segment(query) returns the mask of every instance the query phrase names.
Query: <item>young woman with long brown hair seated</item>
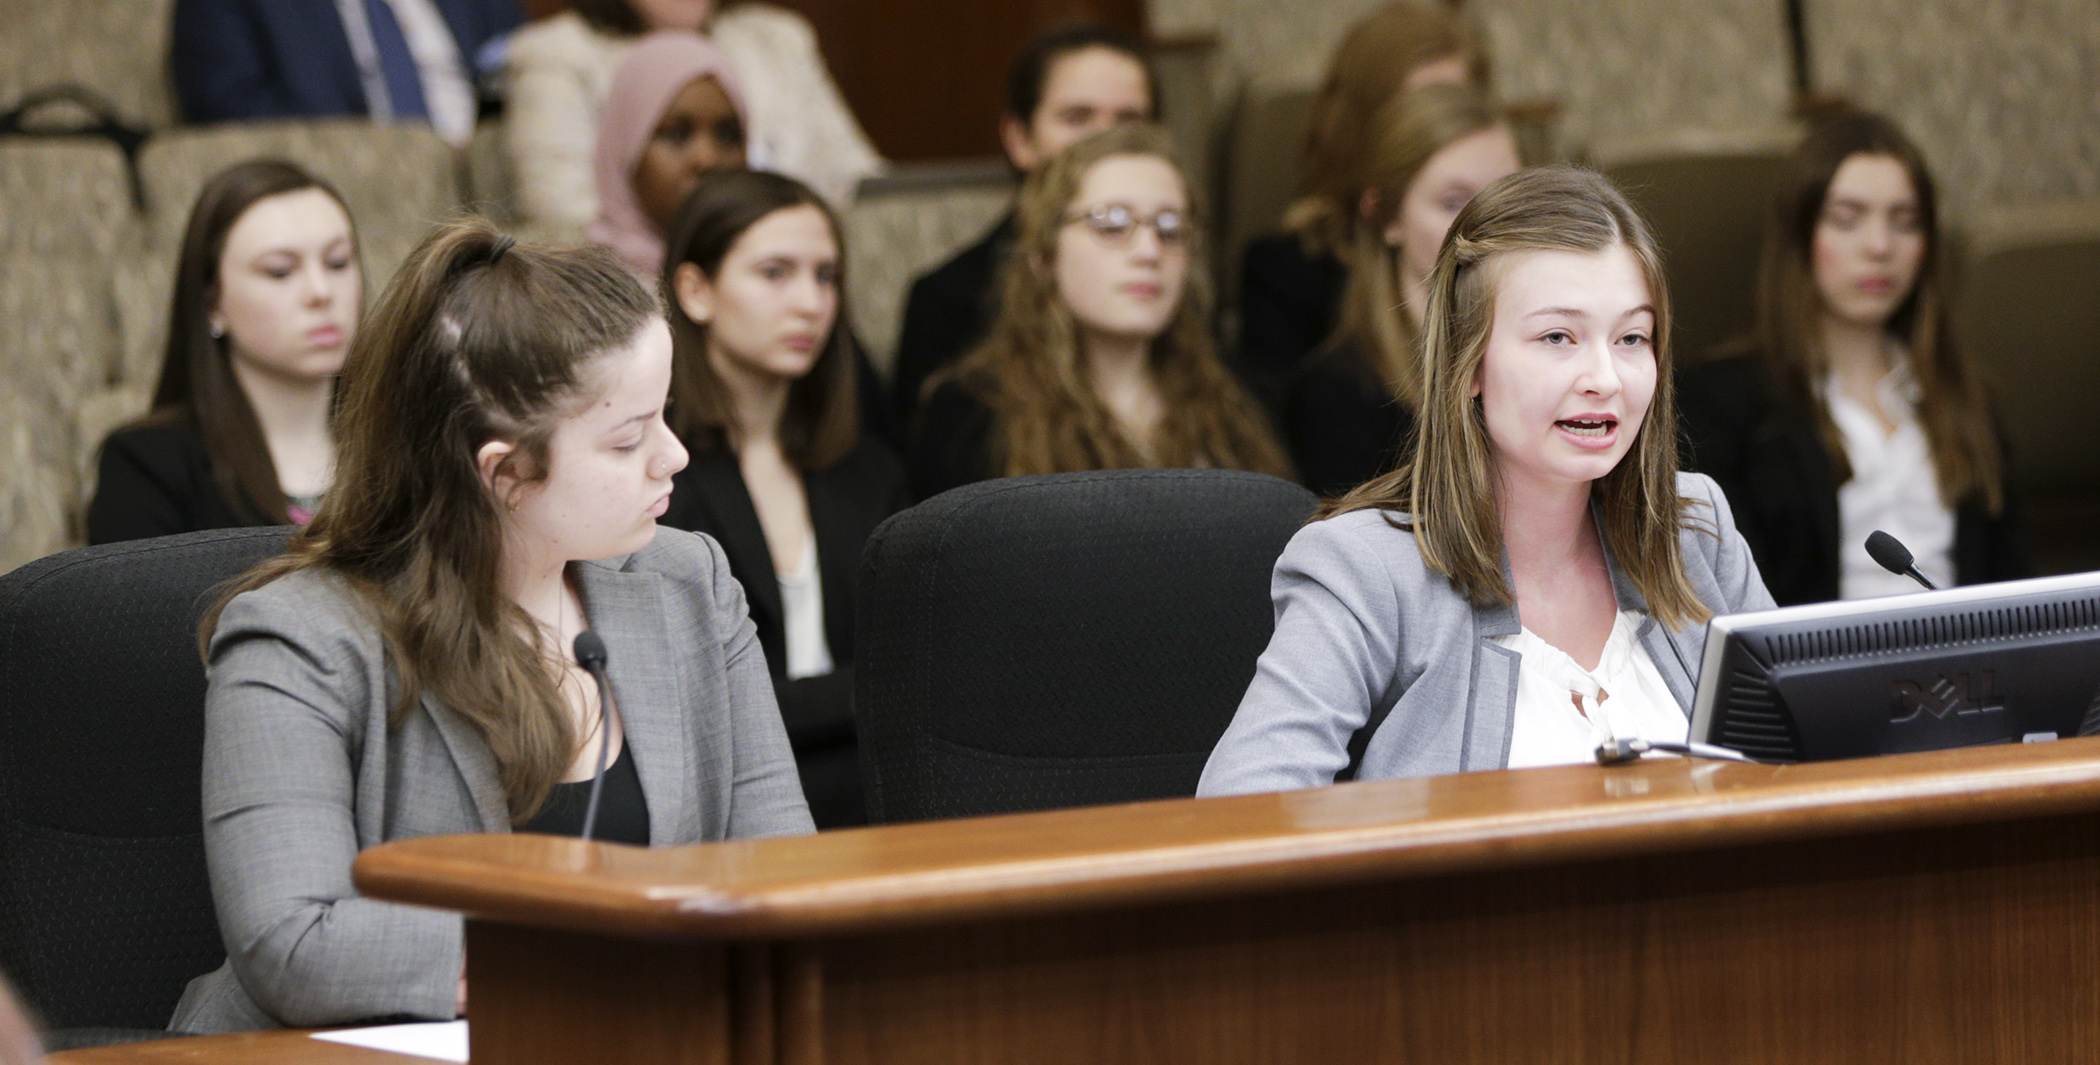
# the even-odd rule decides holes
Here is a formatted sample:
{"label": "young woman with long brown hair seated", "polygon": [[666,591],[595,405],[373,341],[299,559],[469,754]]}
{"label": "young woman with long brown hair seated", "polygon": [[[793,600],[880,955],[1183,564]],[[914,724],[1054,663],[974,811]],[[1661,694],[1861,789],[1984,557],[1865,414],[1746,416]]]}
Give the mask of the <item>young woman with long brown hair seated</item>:
{"label": "young woman with long brown hair seated", "polygon": [[932,377],[907,456],[914,488],[921,497],[991,477],[1129,467],[1222,466],[1288,476],[1288,466],[1260,410],[1219,361],[1208,330],[1200,229],[1189,185],[1172,160],[1163,130],[1134,122],[1080,141],[1028,176],[1018,201],[1016,246],[1007,264],[999,317],[988,340],[957,364]]}
{"label": "young woman with long brown hair seated", "polygon": [[692,454],[662,521],[669,526],[707,533],[719,542],[747,595],[814,820],[824,829],[865,822],[852,707],[855,588],[862,552],[877,523],[910,503],[902,463],[888,446],[865,430],[855,392],[855,352],[842,323],[844,260],[836,218],[816,192],[789,177],[737,170],[704,178],[673,225],[665,274],[675,351],[671,424]]}
{"label": "young woman with long brown hair seated", "polygon": [[[478,221],[445,226],[413,252],[374,309],[344,371],[339,479],[287,553],[249,573],[204,621],[208,660],[203,806],[205,843],[227,964],[190,984],[170,1027],[191,1032],[338,1024],[376,1017],[452,1018],[465,1004],[460,917],[360,898],[349,873],[358,850],[391,840],[454,832],[582,832],[585,796],[604,766],[598,838],[654,846],[812,830],[742,592],[712,540],[656,525],[687,454],[664,422],[673,350],[659,303],[605,250],[521,247]],[[611,706],[571,650],[586,628],[606,645]]]}
{"label": "young woman with long brown hair seated", "polygon": [[1347,276],[1336,332],[1298,367],[1287,388],[1281,420],[1284,434],[1304,483],[1323,496],[1336,496],[1399,465],[1421,397],[1418,341],[1429,279],[1446,232],[1461,209],[1481,188],[1521,167],[1517,145],[1502,112],[1478,88],[1463,84],[1426,86],[1400,95],[1379,112],[1370,130],[1373,140],[1361,159],[1363,188],[1356,215],[1330,221]]}
{"label": "young woman with long brown hair seated", "polygon": [[1678,472],[1669,373],[1669,304],[1654,240],[1646,224],[1612,185],[1590,171],[1555,167],[1519,172],[1490,185],[1461,212],[1438,258],[1423,319],[1423,397],[1417,446],[1409,463],[1329,504],[1286,547],[1273,576],[1276,630],[1236,715],[1206,764],[1199,795],[1282,791],[1336,782],[1583,761],[1613,737],[1683,742],[1709,616],[1771,605],[1722,494],[1706,477]]}
{"label": "young woman with long brown hair seated", "polygon": [[1935,189],[1921,152],[1891,121],[1878,115],[1849,112],[1819,122],[1797,150],[1769,221],[1761,273],[1757,333],[1711,362],[1687,366],[1680,381],[1691,466],[1713,476],[1736,503],[1738,522],[1778,603],[1792,604],[1913,591],[1916,584],[1875,564],[1863,545],[1873,530],[1889,531],[1911,549],[1919,570],[1940,587],[2026,576],[2027,556],[2007,505],[2003,457],[1979,373],[1966,357],[1950,329],[1944,247]]}
{"label": "young woman with long brown hair seated", "polygon": [[96,492],[88,509],[88,540],[97,544],[216,528],[304,523],[335,473],[331,410],[335,381],[359,324],[363,285],[354,229],[341,197],[330,186],[290,163],[256,160],[231,166],[205,184],[192,210],[179,253],[164,365],[148,415],[110,435],[100,451]]}

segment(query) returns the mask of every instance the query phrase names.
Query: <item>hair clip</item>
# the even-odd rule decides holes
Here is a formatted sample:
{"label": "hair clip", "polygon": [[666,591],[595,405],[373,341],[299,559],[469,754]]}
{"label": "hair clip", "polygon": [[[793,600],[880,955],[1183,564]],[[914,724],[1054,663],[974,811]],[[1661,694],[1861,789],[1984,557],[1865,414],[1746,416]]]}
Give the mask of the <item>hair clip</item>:
{"label": "hair clip", "polygon": [[515,238],[508,234],[502,234],[497,238],[488,254],[486,261],[488,265],[493,266],[515,245]]}

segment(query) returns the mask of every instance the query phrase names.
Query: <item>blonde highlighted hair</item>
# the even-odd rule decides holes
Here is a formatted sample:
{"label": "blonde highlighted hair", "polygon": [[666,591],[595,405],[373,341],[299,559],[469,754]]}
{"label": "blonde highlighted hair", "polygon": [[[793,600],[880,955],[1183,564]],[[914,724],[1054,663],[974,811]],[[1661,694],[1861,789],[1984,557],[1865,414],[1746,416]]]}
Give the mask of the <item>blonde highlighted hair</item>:
{"label": "blonde highlighted hair", "polygon": [[1077,142],[1028,175],[1016,207],[1017,239],[1002,274],[1000,316],[985,342],[925,384],[926,395],[952,379],[992,409],[996,419],[997,472],[1006,476],[1134,467],[1216,466],[1289,476],[1289,466],[1261,411],[1219,360],[1207,325],[1210,296],[1200,232],[1201,208],[1186,177],[1182,177],[1197,235],[1186,248],[1191,267],[1175,315],[1150,347],[1150,367],[1166,408],[1148,448],[1128,439],[1095,389],[1081,349],[1078,323],[1058,290],[1055,272],[1059,235],[1086,176],[1099,161],[1116,156],[1152,156],[1174,165],[1166,132],[1150,123],[1128,123]]}
{"label": "blonde highlighted hair", "polygon": [[1591,489],[1605,547],[1645,600],[1652,616],[1675,629],[1710,617],[1684,575],[1679,533],[1697,522],[1688,511],[1696,502],[1677,494],[1676,418],[1671,387],[1670,310],[1660,256],[1649,226],[1618,190],[1599,174],[1579,168],[1556,166],[1521,171],[1488,185],[1458,216],[1437,260],[1423,325],[1423,400],[1418,416],[1412,461],[1323,506],[1316,519],[1366,508],[1395,512],[1389,519],[1412,530],[1425,565],[1444,575],[1477,605],[1514,604],[1514,592],[1506,572],[1494,451],[1472,383],[1480,371],[1490,339],[1502,260],[1512,253],[1548,250],[1600,253],[1622,244],[1633,254],[1647,283],[1654,312],[1654,349],[1658,384],[1632,450]]}

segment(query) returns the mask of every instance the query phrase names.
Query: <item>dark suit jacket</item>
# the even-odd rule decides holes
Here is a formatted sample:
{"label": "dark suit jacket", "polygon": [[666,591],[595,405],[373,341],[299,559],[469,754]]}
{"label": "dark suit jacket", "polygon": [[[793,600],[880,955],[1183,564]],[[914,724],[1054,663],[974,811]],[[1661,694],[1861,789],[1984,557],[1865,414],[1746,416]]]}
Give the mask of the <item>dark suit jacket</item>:
{"label": "dark suit jacket", "polygon": [[887,445],[866,436],[853,452],[830,468],[805,474],[804,483],[817,544],[827,643],[836,669],[829,675],[793,680],[785,678],[784,616],[776,571],[757,515],[734,455],[726,452],[696,458],[675,477],[672,501],[662,523],[707,534],[721,543],[735,578],[743,585],[814,820],[822,828],[865,823],[852,709],[855,591],[862,553],[869,536],[882,520],[909,504],[902,465]]}
{"label": "dark suit jacket", "polygon": [[906,456],[912,494],[922,500],[956,487],[999,476],[1004,463],[996,442],[996,417],[992,409],[964,384],[951,378],[935,389],[917,415]]}
{"label": "dark suit jacket", "polygon": [[[333,0],[178,0],[174,10],[171,62],[185,121],[195,123],[370,113],[347,34]],[[452,32],[471,77],[476,55],[490,40],[515,28],[523,19],[514,0],[432,0]]]}
{"label": "dark suit jacket", "polygon": [[[1679,370],[1677,383],[1681,425],[1687,445],[1683,467],[1713,476],[1732,503],[1737,525],[1749,544],[1769,590],[1779,606],[1833,600],[1840,594],[1840,520],[1837,477],[1810,413],[1784,397],[1770,381],[1758,354],[1752,352],[1692,365]],[[1968,585],[2028,576],[2029,564],[2008,505],[1994,517],[1974,498],[1957,504],[1954,556],[1957,583]]]}
{"label": "dark suit jacket", "polygon": [[1011,212],[981,239],[911,285],[895,360],[894,389],[899,426],[911,427],[925,380],[936,371],[956,361],[987,335],[996,318],[999,294],[996,290],[998,269],[1015,240],[1016,224]]}
{"label": "dark suit jacket", "polygon": [[1293,375],[1281,418],[1284,435],[1303,483],[1323,497],[1337,496],[1398,466],[1415,419],[1368,370],[1354,347],[1336,346],[1314,353]]}
{"label": "dark suit jacket", "polygon": [[87,527],[89,544],[101,544],[211,529],[240,527],[255,524],[240,517],[220,489],[202,439],[193,429],[178,425],[148,425],[119,429],[106,440],[99,456],[97,488],[88,508]]}
{"label": "dark suit jacket", "polygon": [[1241,268],[1239,364],[1251,390],[1274,410],[1279,409],[1294,374],[1307,358],[1329,338],[1336,327],[1347,270],[1333,256],[1307,256],[1297,235],[1272,233],[1249,242]]}

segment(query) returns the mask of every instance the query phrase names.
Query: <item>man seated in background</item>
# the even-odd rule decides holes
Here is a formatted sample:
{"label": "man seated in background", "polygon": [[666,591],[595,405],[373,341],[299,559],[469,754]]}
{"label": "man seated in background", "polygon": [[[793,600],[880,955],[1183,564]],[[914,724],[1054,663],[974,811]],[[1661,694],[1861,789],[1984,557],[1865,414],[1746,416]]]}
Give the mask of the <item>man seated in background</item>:
{"label": "man seated in background", "polygon": [[369,116],[377,121],[427,120],[446,142],[463,147],[474,129],[481,75],[499,66],[501,41],[523,20],[515,0],[177,0],[174,12],[172,66],[185,120],[192,123],[345,115]]}
{"label": "man seated in background", "polygon": [[[1123,122],[1157,119],[1157,79],[1137,40],[1110,27],[1080,25],[1051,31],[1036,38],[1017,60],[1011,72],[1000,134],[1005,154],[1016,171],[1025,175],[1071,144]],[[895,391],[900,427],[909,428],[926,378],[966,353],[986,335],[995,314],[997,267],[1012,245],[1016,223],[1010,210],[982,239],[915,281],[908,297],[895,364]]]}

